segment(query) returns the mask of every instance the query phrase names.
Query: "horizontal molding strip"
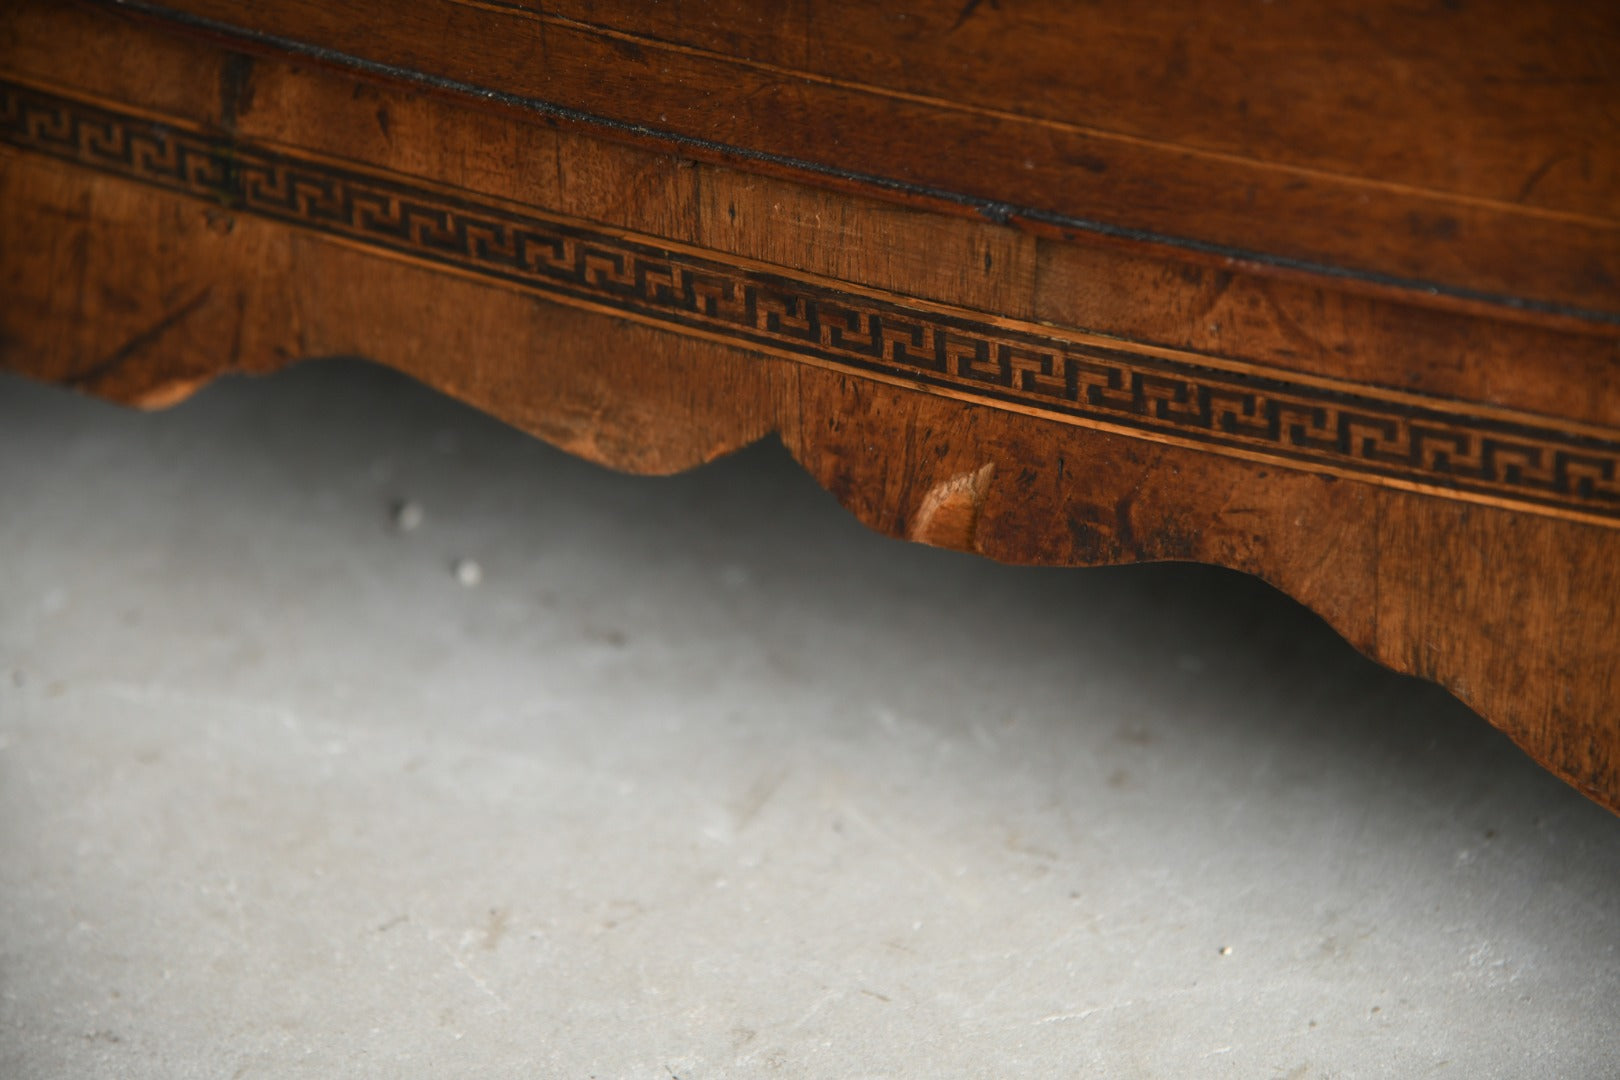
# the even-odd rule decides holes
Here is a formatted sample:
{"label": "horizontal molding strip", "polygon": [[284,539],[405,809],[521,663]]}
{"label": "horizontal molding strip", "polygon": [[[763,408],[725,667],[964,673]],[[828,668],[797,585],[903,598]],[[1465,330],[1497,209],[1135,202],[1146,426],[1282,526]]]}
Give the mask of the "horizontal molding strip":
{"label": "horizontal molding strip", "polygon": [[741,265],[720,252],[689,252],[579,221],[562,220],[281,149],[260,147],[9,81],[0,81],[0,142],[430,265],[514,285],[552,299],[740,347],[978,404],[1099,430],[1447,497],[1620,527],[1620,433],[1594,433],[1526,414],[1460,411],[1459,404],[1363,385],[1344,390],[1275,369],[1235,369],[1230,361],[1110,343],[1069,341],[1061,330],[798,276],[784,268]]}
{"label": "horizontal molding strip", "polygon": [[[1163,248],[1177,254],[1202,256],[1308,278],[1325,278],[1379,294],[1444,302],[1447,307],[1568,320],[1596,326],[1620,326],[1620,311],[1475,287],[1356,266],[1347,261],[1295,256],[1193,237],[1174,230],[1145,228],[957,191],[948,185],[923,183],[653,126],[416,69],[383,62],[309,42],[214,19],[151,0],[97,0],[125,10],[230,41],[237,46],[285,56],[300,56],[362,74],[500,105],[682,153],[784,170],[790,176],[799,175],[964,208],[994,223],[1055,229],[1062,235],[1083,234]],[[1461,205],[1469,202],[1440,192],[1409,189],[1411,194]],[[534,12],[494,3],[487,8],[514,17],[534,18]],[[1279,165],[1243,158],[1248,165],[1274,171]],[[1353,187],[1368,187],[1367,181],[1335,177]],[[1598,220],[1587,218],[1588,229],[1599,228]],[[1520,208],[1515,213],[1546,217]],[[853,88],[864,94],[876,88]]]}

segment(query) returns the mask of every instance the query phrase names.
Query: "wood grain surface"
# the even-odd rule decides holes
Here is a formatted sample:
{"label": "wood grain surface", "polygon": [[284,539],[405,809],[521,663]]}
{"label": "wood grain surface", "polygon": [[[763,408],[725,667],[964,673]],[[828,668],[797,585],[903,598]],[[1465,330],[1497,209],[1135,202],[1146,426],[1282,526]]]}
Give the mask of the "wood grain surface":
{"label": "wood grain surface", "polygon": [[1612,14],[1591,6],[1318,5],[1309,18],[1287,5],[1179,4],[1132,16],[1122,7],[718,4],[682,20],[649,6],[429,3],[353,11],[306,3],[117,5],[19,0],[0,15],[0,365],[135,405],[167,405],[221,372],[265,373],[309,356],[361,356],[398,368],[593,461],[645,473],[677,472],[773,434],[857,516],[879,531],[1010,561],[1082,565],[1178,558],[1255,573],[1311,607],[1372,658],[1447,686],[1559,775],[1612,809],[1620,806],[1620,306]]}

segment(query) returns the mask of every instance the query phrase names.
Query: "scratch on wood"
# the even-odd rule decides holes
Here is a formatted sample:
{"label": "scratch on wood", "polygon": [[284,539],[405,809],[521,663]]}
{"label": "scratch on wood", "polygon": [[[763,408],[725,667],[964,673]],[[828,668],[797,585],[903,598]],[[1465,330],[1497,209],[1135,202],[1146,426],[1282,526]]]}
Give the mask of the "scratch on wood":
{"label": "scratch on wood", "polygon": [[211,297],[211,288],[205,287],[189,301],[167,313],[148,329],[133,336],[111,354],[70,378],[67,384],[80,389],[88,389],[116,371],[129,360],[152,346],[174,327],[200,309]]}
{"label": "scratch on wood", "polygon": [[[953,32],[965,24],[980,6],[983,0],[968,0],[960,11],[956,20],[951,28]],[[999,0],[990,0],[990,7],[995,10],[999,10]]]}

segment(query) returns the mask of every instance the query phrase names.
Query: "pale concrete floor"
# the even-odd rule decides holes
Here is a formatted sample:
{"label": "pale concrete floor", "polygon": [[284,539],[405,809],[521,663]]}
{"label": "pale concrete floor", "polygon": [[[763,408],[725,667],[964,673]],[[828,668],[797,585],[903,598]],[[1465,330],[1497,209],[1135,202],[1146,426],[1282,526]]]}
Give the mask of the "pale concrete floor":
{"label": "pale concrete floor", "polygon": [[[1084,571],[1015,569],[887,541],[864,531],[771,446],[674,480],[628,479],[574,461],[395,376],[360,365],[315,365],[263,382],[226,382],[168,414],[140,415],[15,380],[0,382],[0,1069],[5,1077],[680,1076],[1616,1077],[1620,1065],[1620,820],[1579,798],[1439,690],[1377,670],[1292,602],[1241,576],[1183,565]],[[394,533],[388,505],[406,495],[426,508],[419,530]],[[463,588],[450,565],[476,558],[485,581]]]}

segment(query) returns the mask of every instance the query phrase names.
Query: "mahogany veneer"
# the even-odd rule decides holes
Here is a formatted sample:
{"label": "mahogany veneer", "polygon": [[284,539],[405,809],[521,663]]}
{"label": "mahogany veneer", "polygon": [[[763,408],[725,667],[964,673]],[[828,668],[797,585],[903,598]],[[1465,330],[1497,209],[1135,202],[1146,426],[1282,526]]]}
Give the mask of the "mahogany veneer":
{"label": "mahogany veneer", "polygon": [[308,356],[359,355],[392,365],[591,460],[644,473],[681,471],[775,432],[809,472],[874,529],[1009,561],[1080,564],[1175,558],[1255,573],[1313,608],[1370,657],[1446,685],[1561,777],[1606,806],[1620,807],[1620,7],[1568,2],[1026,3],[724,2],[676,5],[419,0],[415,3],[12,0],[0,16],[0,366],[140,406],[171,404],[219,373],[267,372]]}

